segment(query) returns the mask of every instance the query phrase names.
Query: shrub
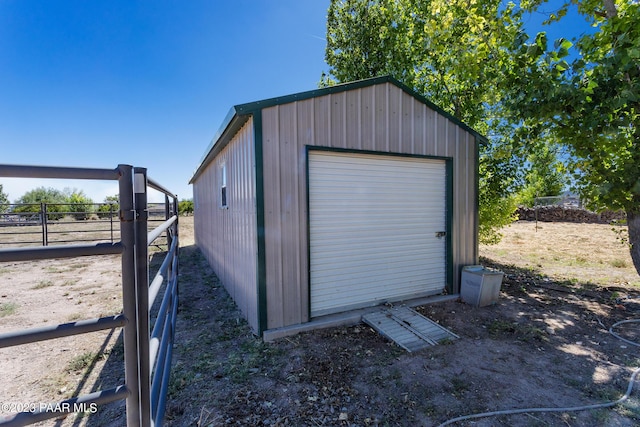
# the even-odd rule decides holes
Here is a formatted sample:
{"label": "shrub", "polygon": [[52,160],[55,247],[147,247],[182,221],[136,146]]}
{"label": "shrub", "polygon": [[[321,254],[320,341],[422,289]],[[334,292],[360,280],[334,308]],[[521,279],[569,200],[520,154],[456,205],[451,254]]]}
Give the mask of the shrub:
{"label": "shrub", "polygon": [[181,215],[192,215],[194,211],[194,203],[192,199],[188,199],[190,200],[183,200],[179,202],[178,207],[178,214]]}
{"label": "shrub", "polygon": [[65,206],[67,212],[72,213],[74,218],[78,220],[84,220],[88,219],[91,215],[94,209],[93,200],[88,197],[81,191],[74,190],[72,193],[67,196],[67,201],[68,205]]}
{"label": "shrub", "polygon": [[97,213],[99,218],[108,218],[111,216],[117,217],[119,210],[119,198],[117,194],[112,196],[107,196],[104,200],[103,204],[100,204],[97,209]]}
{"label": "shrub", "polygon": [[64,206],[60,205],[67,202],[66,198],[63,192],[53,188],[39,187],[26,193],[16,201],[17,206],[14,207],[13,211],[17,213],[24,213],[28,212],[39,213],[41,210],[41,203],[46,203],[47,205],[48,219],[58,219],[62,217],[62,215],[56,215],[55,213],[64,211]]}

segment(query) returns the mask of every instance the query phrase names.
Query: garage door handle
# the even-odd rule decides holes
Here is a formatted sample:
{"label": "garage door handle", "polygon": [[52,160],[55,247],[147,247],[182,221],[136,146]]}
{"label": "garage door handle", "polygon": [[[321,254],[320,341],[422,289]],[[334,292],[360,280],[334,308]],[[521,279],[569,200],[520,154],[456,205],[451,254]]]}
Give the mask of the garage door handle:
{"label": "garage door handle", "polygon": [[441,232],[436,232],[435,236],[438,238],[442,238],[442,237],[446,236],[446,231],[439,231]]}

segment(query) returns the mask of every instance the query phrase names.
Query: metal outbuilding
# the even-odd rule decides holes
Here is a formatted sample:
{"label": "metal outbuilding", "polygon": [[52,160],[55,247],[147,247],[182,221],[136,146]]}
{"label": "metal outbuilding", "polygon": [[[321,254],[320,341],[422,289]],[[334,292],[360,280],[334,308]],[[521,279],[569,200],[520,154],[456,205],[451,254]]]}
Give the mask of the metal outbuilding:
{"label": "metal outbuilding", "polygon": [[194,189],[195,241],[257,334],[287,329],[360,308],[445,294],[458,294],[462,266],[478,263],[478,146],[483,137],[392,77],[381,77],[235,106],[230,111],[191,180]]}

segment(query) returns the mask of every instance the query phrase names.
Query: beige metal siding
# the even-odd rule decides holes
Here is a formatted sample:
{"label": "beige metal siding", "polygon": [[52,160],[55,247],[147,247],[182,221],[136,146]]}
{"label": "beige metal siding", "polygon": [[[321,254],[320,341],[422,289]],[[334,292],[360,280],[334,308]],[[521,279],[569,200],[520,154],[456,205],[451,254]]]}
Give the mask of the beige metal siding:
{"label": "beige metal siding", "polygon": [[[237,305],[247,318],[249,323],[254,330],[258,330],[257,283],[257,235],[254,140],[253,120],[249,120],[233,137],[229,143],[216,157],[198,177],[193,186],[195,203],[195,211],[194,215],[196,243]],[[226,165],[227,179],[227,208],[222,208],[220,193],[222,164]]]}
{"label": "beige metal siding", "polygon": [[267,307],[268,329],[309,321],[309,265],[307,241],[306,164],[305,145],[359,150],[402,153],[453,158],[453,203],[452,222],[453,277],[454,291],[458,290],[461,266],[477,263],[476,223],[476,144],[475,137],[393,84],[385,83],[262,109],[263,132],[266,268]]}
{"label": "beige metal siding", "polygon": [[[312,137],[307,131],[311,130],[310,124],[303,121],[309,114],[300,114],[294,103],[274,107],[279,114],[263,117],[264,188],[269,197],[265,197],[265,244],[267,279],[267,328],[299,323],[307,317],[305,311],[306,304],[300,304],[308,299],[308,287],[290,285],[294,283],[307,282],[307,264],[306,197],[305,171],[297,166],[304,166],[305,147],[298,142],[309,141]],[[308,103],[306,108],[313,108]]]}
{"label": "beige metal siding", "polygon": [[357,308],[437,294],[442,292],[446,283],[446,239],[437,235],[446,230],[446,167],[445,160],[313,150],[309,154],[310,284],[312,317]]}

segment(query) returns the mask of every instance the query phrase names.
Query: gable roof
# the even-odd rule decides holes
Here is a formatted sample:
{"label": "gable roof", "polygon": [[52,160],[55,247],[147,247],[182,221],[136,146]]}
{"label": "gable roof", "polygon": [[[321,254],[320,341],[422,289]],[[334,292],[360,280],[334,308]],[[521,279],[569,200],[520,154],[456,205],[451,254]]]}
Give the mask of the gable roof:
{"label": "gable roof", "polygon": [[239,129],[254,115],[259,114],[262,109],[274,106],[342,92],[389,82],[415,98],[439,114],[445,117],[476,137],[480,141],[486,141],[486,138],[470,127],[465,124],[455,117],[434,104],[423,96],[391,76],[381,76],[332,86],[293,94],[289,95],[236,105],[231,108],[206,150],[201,162],[188,183],[192,184],[221,149],[225,147]]}

